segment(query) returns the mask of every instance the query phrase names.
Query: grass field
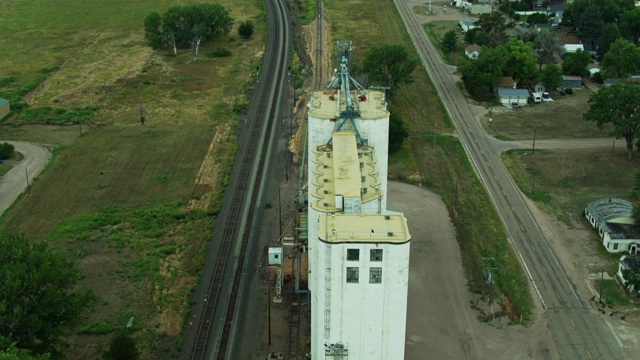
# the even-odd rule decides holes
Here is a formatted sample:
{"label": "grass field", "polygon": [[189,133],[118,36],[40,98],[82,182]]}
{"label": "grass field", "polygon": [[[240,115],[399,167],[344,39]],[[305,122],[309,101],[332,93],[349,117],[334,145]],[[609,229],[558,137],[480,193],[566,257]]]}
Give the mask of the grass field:
{"label": "grass field", "polygon": [[[236,147],[233,130],[237,111],[247,107],[247,95],[256,66],[260,64],[265,41],[264,2],[257,0],[222,0],[217,2],[229,8],[236,25],[247,19],[253,20],[256,30],[251,40],[240,39],[235,26],[228,36],[204,45],[195,64],[185,64],[193,55],[186,49],[173,56],[151,50],[143,44],[143,20],[152,10],[162,14],[168,7],[200,2],[195,0],[91,1],[6,0],[0,4],[0,46],[4,49],[0,58],[0,79],[12,78],[0,83],[0,91],[22,89],[36,81],[40,84],[20,99],[32,109],[46,106],[62,110],[90,106],[99,107],[92,120],[80,125],[59,127],[38,125],[0,127],[0,138],[48,143],[54,151],[54,158],[28,193],[20,198],[0,221],[0,227],[25,233],[33,241],[47,240],[52,246],[63,248],[80,262],[85,276],[81,285],[90,287],[99,299],[79,333],[70,337],[69,359],[99,358],[112,332],[123,327],[130,316],[135,316],[134,335],[147,359],[160,358],[165,350],[156,343],[163,337],[162,344],[180,343],[179,335],[187,309],[187,294],[197,281],[196,273],[202,263],[203,247],[208,238]],[[229,49],[232,55],[225,58],[210,58],[205,55],[215,48]],[[146,113],[145,126],[138,123],[141,109]]]}
{"label": "grass field", "polygon": [[[462,32],[458,22],[454,21],[434,21],[432,22],[424,23],[423,26],[425,32],[429,37],[442,58],[449,64],[455,64],[457,59],[465,54],[464,49],[467,46],[464,41],[464,33]],[[446,33],[453,30],[457,35],[456,47],[452,53],[443,53],[441,47],[442,39]]]}
{"label": "grass field", "polygon": [[[397,173],[398,168],[402,168],[402,179],[418,183],[442,195],[450,210],[462,252],[462,258],[471,291],[480,292],[482,285],[483,256],[491,256],[497,259],[501,272],[498,284],[499,298],[513,319],[528,318],[532,307],[532,300],[519,264],[507,242],[500,223],[492,207],[484,189],[475,176],[460,143],[453,137],[446,135],[452,133],[454,129],[442,110],[442,104],[425,71],[421,68],[414,73],[414,83],[399,89],[390,103],[390,111],[400,114],[408,126],[410,136],[403,147],[401,155],[390,156],[390,168]],[[328,11],[326,16],[331,25],[331,44],[340,39],[351,39],[354,44],[353,60],[360,63],[369,47],[385,44],[401,44],[416,53],[391,0],[341,2],[332,0],[324,2]],[[435,151],[433,145],[434,124],[438,132]],[[473,215],[479,212],[488,214],[481,218]],[[456,184],[458,196],[455,200]],[[473,218],[473,222],[466,220]]]}

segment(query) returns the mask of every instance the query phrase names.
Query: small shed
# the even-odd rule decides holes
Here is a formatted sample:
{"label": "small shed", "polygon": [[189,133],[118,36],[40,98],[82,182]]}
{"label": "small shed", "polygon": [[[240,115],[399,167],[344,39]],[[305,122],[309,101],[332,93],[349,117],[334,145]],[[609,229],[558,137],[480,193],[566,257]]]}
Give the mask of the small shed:
{"label": "small shed", "polygon": [[282,263],[282,248],[280,247],[270,247],[268,250],[268,264],[271,265],[281,265]]}
{"label": "small shed", "polygon": [[1,98],[0,99],[0,120],[7,116],[9,114],[10,110],[10,103],[8,100]]}
{"label": "small shed", "polygon": [[468,46],[465,49],[465,54],[468,58],[473,60],[477,59],[480,53],[481,48],[478,44],[473,44]]}
{"label": "small shed", "polygon": [[459,21],[460,28],[461,27],[463,32],[466,32],[472,29],[477,28],[480,26],[476,25],[476,20],[474,19],[468,18],[464,18]]}
{"label": "small shed", "polygon": [[500,99],[501,104],[511,107],[513,104],[517,104],[517,106],[527,105],[529,95],[529,91],[525,89],[502,88],[498,88],[498,95]]}
{"label": "small shed", "polygon": [[565,88],[578,89],[582,88],[583,84],[582,83],[582,78],[579,76],[566,75],[562,75],[562,87]]}

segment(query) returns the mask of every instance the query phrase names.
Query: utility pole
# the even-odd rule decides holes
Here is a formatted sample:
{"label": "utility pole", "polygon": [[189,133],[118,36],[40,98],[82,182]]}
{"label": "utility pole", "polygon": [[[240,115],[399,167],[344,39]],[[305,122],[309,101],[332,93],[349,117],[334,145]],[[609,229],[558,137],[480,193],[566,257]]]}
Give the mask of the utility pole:
{"label": "utility pole", "polygon": [[532,155],[534,154],[535,150],[535,146],[536,136],[537,128],[538,127],[534,126],[534,133],[533,140],[532,151]]}
{"label": "utility pole", "polygon": [[493,126],[492,125],[492,105],[490,108],[489,116],[490,114],[489,121],[489,127]]}
{"label": "utility pole", "polygon": [[29,191],[30,185],[29,183],[28,170],[25,166],[26,184],[27,182],[27,194]]}
{"label": "utility pole", "polygon": [[601,305],[602,301],[602,292],[603,280],[604,266],[601,265],[601,281],[599,285],[599,302]]}
{"label": "utility pole", "polygon": [[433,126],[434,127],[433,144],[434,150],[435,152],[436,144],[436,139],[437,125],[435,122]]}
{"label": "utility pole", "polygon": [[611,159],[613,159],[614,155],[615,142],[616,140],[614,137],[612,147]]}

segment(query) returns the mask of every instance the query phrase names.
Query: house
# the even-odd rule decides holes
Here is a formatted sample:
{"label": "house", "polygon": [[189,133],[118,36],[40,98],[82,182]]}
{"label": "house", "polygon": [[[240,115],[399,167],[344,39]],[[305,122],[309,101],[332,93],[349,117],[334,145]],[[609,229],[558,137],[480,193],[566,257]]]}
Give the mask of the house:
{"label": "house", "polygon": [[488,14],[492,12],[492,8],[490,4],[473,4],[466,8],[470,13],[475,15],[484,14]]}
{"label": "house", "polygon": [[1,98],[0,99],[0,121],[10,113],[10,104],[8,100]]}
{"label": "house", "polygon": [[566,53],[574,53],[580,50],[584,51],[585,49],[583,44],[564,44],[563,46],[565,54]]}
{"label": "house", "polygon": [[579,76],[566,75],[562,75],[562,83],[561,87],[564,88],[579,89],[583,87],[582,78]]}
{"label": "house", "polygon": [[473,44],[468,46],[465,49],[465,55],[470,59],[477,59],[480,53],[481,48],[482,47],[476,44]]}
{"label": "house", "polygon": [[597,73],[599,73],[601,70],[600,66],[595,64],[591,64],[587,66],[587,71],[589,72],[589,76],[592,77]]}
{"label": "house", "polygon": [[562,20],[563,14],[566,9],[566,5],[564,5],[564,3],[556,1],[550,1],[548,5],[548,14],[551,20],[558,24],[562,22]]}
{"label": "house", "polygon": [[625,255],[620,258],[619,263],[618,270],[616,274],[625,288],[631,292],[638,291],[639,289],[635,289],[633,284],[630,284],[627,286],[628,279],[625,279],[625,272],[629,271],[633,272],[636,276],[640,275],[640,257],[636,256],[631,256]]}
{"label": "house", "polygon": [[604,80],[603,85],[604,87],[608,87],[613,85],[616,84],[621,84],[621,83],[620,79],[616,78],[609,78]]}
{"label": "house", "polygon": [[539,93],[545,92],[546,91],[546,87],[540,82],[533,87],[534,92]]}
{"label": "house", "polygon": [[578,37],[574,35],[565,35],[560,37],[560,39],[564,49],[565,54],[566,53],[572,53],[577,51],[578,50],[585,50],[585,48]]}
{"label": "house", "polygon": [[506,106],[522,106],[527,104],[529,96],[529,91],[525,89],[503,88],[498,88],[498,95],[500,99],[500,103]]}
{"label": "house", "polygon": [[459,21],[460,28],[461,27],[463,32],[467,32],[468,31],[478,27],[480,26],[476,25],[476,20],[474,19],[468,18],[464,18]]}
{"label": "house", "polygon": [[497,91],[498,89],[505,88],[516,89],[517,85],[517,82],[510,76],[503,76],[499,78],[497,83],[495,87],[494,86],[494,91]]}
{"label": "house", "polygon": [[598,233],[603,245],[608,252],[615,253],[634,250],[635,251],[640,243],[640,232],[634,227],[633,212],[633,206],[629,201],[617,198],[604,198],[589,203],[585,208],[584,215],[587,220]]}

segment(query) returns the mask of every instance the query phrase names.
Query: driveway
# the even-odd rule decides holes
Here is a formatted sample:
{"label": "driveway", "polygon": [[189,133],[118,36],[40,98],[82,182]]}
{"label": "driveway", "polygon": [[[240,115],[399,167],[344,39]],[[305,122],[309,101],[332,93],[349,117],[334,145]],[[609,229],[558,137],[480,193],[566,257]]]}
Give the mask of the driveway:
{"label": "driveway", "polygon": [[15,163],[12,169],[2,176],[0,176],[0,215],[13,204],[16,199],[27,187],[27,178],[30,185],[37,176],[38,176],[51,157],[51,152],[41,145],[26,142],[10,141],[0,140],[0,143],[7,142],[15,146],[15,151],[23,154],[24,158],[20,161]]}

